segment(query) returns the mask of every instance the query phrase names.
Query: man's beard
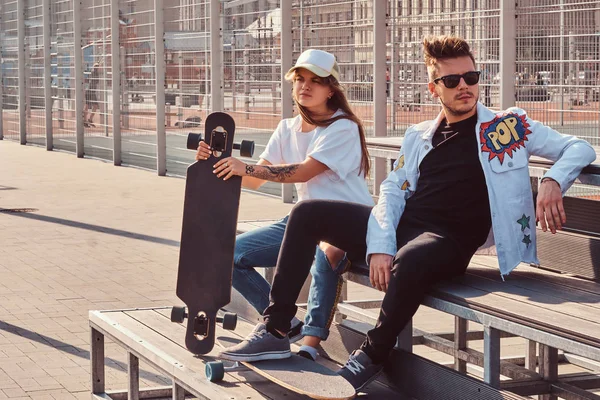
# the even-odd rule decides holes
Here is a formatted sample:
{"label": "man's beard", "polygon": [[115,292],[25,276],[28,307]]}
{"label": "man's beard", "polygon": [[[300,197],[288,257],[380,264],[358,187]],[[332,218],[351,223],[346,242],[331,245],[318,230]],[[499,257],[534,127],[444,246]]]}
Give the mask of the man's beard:
{"label": "man's beard", "polygon": [[475,107],[476,109],[478,99],[478,95],[473,97],[475,97],[475,102],[472,108],[471,108],[467,110],[459,110],[451,107],[444,103],[444,102],[440,96],[440,101],[448,113],[454,116],[461,116],[467,114],[473,110]]}

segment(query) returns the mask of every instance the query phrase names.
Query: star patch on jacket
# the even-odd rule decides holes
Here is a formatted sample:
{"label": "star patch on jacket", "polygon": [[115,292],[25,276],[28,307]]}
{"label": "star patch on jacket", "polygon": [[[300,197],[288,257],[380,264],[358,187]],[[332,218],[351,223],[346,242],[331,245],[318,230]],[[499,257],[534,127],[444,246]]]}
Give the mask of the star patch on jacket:
{"label": "star patch on jacket", "polygon": [[521,147],[525,146],[524,142],[528,140],[527,135],[531,134],[530,126],[527,121],[525,115],[520,115],[513,113],[496,116],[492,121],[481,124],[480,133],[481,151],[489,153],[489,161],[497,157],[502,165],[505,155],[507,155],[512,158],[514,151]]}

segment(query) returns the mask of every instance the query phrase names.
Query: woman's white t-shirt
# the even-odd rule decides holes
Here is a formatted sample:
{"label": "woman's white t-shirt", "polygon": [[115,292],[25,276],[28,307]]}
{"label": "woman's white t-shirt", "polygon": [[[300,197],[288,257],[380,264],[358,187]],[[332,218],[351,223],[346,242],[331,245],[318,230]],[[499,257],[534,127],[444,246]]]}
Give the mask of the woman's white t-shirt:
{"label": "woman's white t-shirt", "polygon": [[[259,157],[275,165],[280,164],[298,164],[310,157],[328,166],[329,170],[316,176],[304,183],[295,183],[298,196],[298,202],[310,199],[322,199],[347,201],[373,206],[374,202],[370,194],[363,173],[359,174],[362,156],[362,152],[358,127],[356,123],[347,119],[341,119],[326,127],[318,127],[310,132],[301,132],[302,119],[300,115],[296,117],[282,120],[268,142],[265,150]],[[339,109],[334,116],[343,114]]]}

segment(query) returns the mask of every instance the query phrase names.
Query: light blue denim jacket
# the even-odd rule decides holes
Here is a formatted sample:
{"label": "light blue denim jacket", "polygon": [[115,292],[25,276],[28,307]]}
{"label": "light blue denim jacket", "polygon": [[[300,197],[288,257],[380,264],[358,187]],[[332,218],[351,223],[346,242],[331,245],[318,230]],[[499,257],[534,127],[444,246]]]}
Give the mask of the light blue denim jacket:
{"label": "light blue denim jacket", "polygon": [[[522,109],[512,108],[496,114],[479,102],[477,108],[478,119],[475,132],[480,148],[479,156],[487,184],[492,220],[492,228],[485,244],[478,250],[478,254],[497,254],[501,275],[508,275],[520,262],[539,263],[536,253],[536,221],[528,165],[530,155],[539,156],[556,162],[545,175],[557,181],[563,193],[571,186],[583,168],[594,161],[596,157],[594,149],[586,141],[567,135],[563,135],[539,122],[530,119]],[[423,159],[432,148],[432,137],[444,117],[441,112],[436,119],[412,126],[406,132],[398,159],[394,164],[394,169],[381,184],[379,201],[372,211],[368,224],[367,241],[367,262],[372,254],[380,253],[394,255],[397,251],[396,230],[408,198],[418,189],[419,167]]]}

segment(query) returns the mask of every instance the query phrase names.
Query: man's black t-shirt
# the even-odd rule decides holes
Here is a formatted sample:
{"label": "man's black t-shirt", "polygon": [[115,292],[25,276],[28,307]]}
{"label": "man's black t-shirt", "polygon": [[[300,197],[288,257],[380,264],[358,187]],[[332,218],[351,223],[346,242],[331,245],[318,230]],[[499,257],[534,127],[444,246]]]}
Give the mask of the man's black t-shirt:
{"label": "man's black t-shirt", "polygon": [[400,223],[416,222],[427,225],[434,231],[450,236],[459,243],[464,250],[473,252],[484,243],[491,227],[490,207],[485,179],[479,157],[478,141],[475,132],[477,116],[449,125],[443,120],[433,137],[433,148],[424,158],[419,166],[420,174],[415,193],[407,200],[406,207]]}

